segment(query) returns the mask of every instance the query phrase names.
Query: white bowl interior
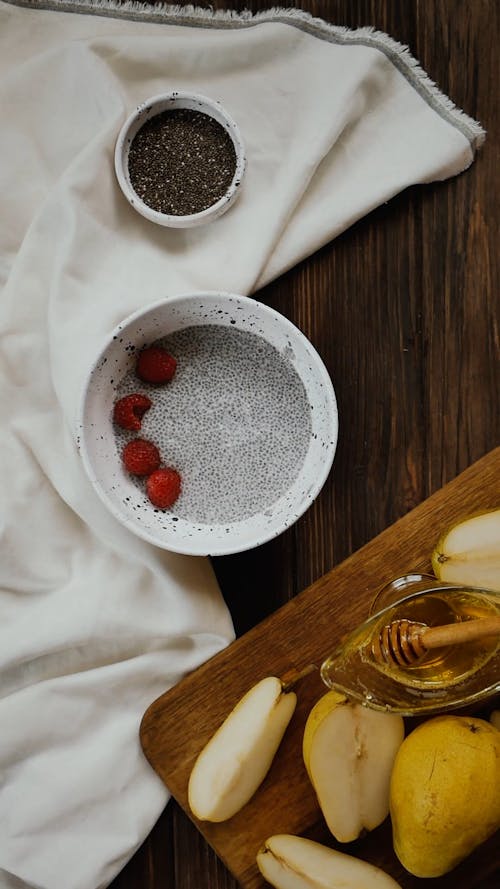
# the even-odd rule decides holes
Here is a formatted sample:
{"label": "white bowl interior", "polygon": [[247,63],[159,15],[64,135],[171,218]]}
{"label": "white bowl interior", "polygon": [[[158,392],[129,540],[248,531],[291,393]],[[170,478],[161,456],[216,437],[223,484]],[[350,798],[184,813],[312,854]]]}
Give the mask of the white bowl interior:
{"label": "white bowl interior", "polygon": [[[228,209],[238,196],[246,164],[245,152],[241,133],[236,123],[217,101],[204,96],[177,91],[168,94],[152,97],[138,106],[125,122],[119,134],[115,149],[115,170],[118,181],[123,193],[133,208],[146,218],[158,224],[169,227],[184,228],[193,227],[216,219]],[[181,216],[160,213],[142,201],[131,184],[128,163],[128,157],[131,144],[136,134],[149,119],[161,113],[176,109],[187,109],[204,113],[216,120],[230,136],[234,146],[236,157],[235,173],[227,192],[215,203],[199,213]]]}
{"label": "white bowl interior", "polygon": [[[230,294],[198,293],[164,300],[127,319],[112,333],[91,369],[83,394],[79,424],[80,449],[86,470],[98,494],[114,515],[131,530],[152,543],[169,550],[200,555],[218,555],[241,551],[259,545],[281,533],[304,513],[322,488],[331,467],[337,443],[338,424],[335,394],[328,372],[316,351],[299,329],[277,312],[250,298]],[[310,436],[302,466],[288,490],[273,503],[266,502],[253,514],[238,521],[199,522],[192,516],[187,520],[177,515],[175,505],[168,511],[157,511],[122,466],[112,415],[118,387],[127,373],[135,366],[136,350],[176,331],[195,326],[214,324],[255,334],[256,345],[263,338],[290,362],[302,381],[310,408]]]}

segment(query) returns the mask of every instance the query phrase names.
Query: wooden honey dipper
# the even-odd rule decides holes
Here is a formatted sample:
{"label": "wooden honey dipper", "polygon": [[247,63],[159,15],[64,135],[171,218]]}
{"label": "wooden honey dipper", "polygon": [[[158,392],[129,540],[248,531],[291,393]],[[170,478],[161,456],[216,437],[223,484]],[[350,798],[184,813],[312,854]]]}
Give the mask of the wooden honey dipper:
{"label": "wooden honey dipper", "polygon": [[419,622],[403,619],[395,620],[383,628],[372,641],[371,649],[374,657],[381,664],[397,664],[405,667],[414,664],[429,650],[478,640],[500,634],[500,615],[433,627]]}

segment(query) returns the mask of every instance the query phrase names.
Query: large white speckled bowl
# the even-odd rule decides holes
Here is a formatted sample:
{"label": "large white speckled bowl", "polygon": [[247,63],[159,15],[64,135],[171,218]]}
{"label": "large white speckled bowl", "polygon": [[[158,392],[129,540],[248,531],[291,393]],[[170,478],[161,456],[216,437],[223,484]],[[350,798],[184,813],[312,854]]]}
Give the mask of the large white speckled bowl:
{"label": "large white speckled bowl", "polygon": [[[280,534],[302,515],[317,496],[329,473],[336,449],[338,429],[337,406],[333,386],[323,362],[303,333],[282,315],[251,298],[231,294],[208,292],[169,297],[125,319],[109,336],[88,374],[81,402],[78,433],[81,456],[92,485],[114,516],[129,529],[148,541],[167,550],[196,555],[222,555],[253,548]],[[175,465],[182,475],[182,495],[170,510],[156,510],[146,496],[144,483],[132,478],[123,467],[120,454],[124,439],[138,436],[154,440],[162,429],[161,450],[163,465]],[[169,335],[188,340],[192,336],[214,341],[205,373],[202,359],[195,349],[175,356],[178,362],[175,378],[164,387],[149,386],[134,378],[137,350]],[[113,405],[124,391],[146,392],[153,402],[139,433],[124,433],[113,425]],[[164,431],[170,398],[175,406],[175,419],[185,416],[190,432],[184,443],[191,456],[184,467],[182,448]],[[234,346],[236,357],[243,342],[248,366],[258,368],[260,373],[242,373],[238,364],[225,367]],[[256,463],[237,456],[251,442],[256,455]],[[225,498],[234,486],[236,501],[228,506],[228,515],[223,514]],[[287,391],[298,392],[300,397],[291,396],[290,416],[299,418],[288,422]],[[193,409],[193,404],[212,404],[211,413]],[[272,467],[272,484],[266,485],[266,459]],[[206,442],[198,462],[196,451],[198,438]],[[203,483],[203,499],[196,499],[200,479]],[[226,467],[230,467],[231,478],[223,478]],[[262,363],[262,355],[268,355],[268,365]],[[289,380],[281,393],[282,380]]]}

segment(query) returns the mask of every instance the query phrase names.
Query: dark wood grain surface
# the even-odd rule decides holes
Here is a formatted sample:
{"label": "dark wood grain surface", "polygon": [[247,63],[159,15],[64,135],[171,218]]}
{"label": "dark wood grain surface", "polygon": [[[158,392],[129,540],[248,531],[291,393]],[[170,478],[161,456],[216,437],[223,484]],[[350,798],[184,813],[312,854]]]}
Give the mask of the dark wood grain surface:
{"label": "dark wood grain surface", "polygon": [[[250,552],[213,560],[216,572],[239,636],[301,591],[499,443],[498,253],[499,205],[499,69],[500,4],[495,0],[304,0],[300,3],[286,2],[284,6],[302,8],[333,23],[350,27],[372,25],[408,46],[440,88],[488,130],[487,141],[469,171],[447,182],[407,190],[258,294],[258,298],[287,316],[302,329],[320,353],[333,379],[339,404],[340,430],[338,449],[331,475],[316,502],[300,521],[279,538]],[[237,884],[176,803],[172,801],[141,848],[112,884],[112,889],[236,889]],[[257,10],[274,5],[258,0],[235,2],[216,0],[199,6]],[[478,878],[477,889],[498,887],[498,878]]]}

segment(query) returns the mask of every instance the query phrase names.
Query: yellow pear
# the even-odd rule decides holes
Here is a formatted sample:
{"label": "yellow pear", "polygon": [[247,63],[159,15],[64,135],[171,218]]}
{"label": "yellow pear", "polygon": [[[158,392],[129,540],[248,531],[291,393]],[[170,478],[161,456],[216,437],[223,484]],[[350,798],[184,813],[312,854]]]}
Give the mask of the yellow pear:
{"label": "yellow pear", "polygon": [[394,849],[403,866],[417,877],[438,877],[451,870],[500,827],[500,732],[488,721],[471,717],[451,716],[437,716],[422,724],[409,734],[398,751],[391,778],[390,799]]}
{"label": "yellow pear", "polygon": [[250,689],[234,708],[200,753],[191,772],[188,787],[188,799],[191,810],[198,819],[214,822],[220,822],[230,818],[248,802],[262,782],[267,773],[296,706],[296,695],[276,677],[266,677]]}
{"label": "yellow pear", "polygon": [[307,839],[287,834],[271,836],[257,855],[257,865],[265,880],[277,889],[400,889],[400,885],[382,870],[366,862]]}
{"label": "yellow pear", "polygon": [[493,590],[500,592],[500,509],[496,509],[465,519],[450,529],[439,541],[431,557],[433,570],[437,578],[442,581]]}
{"label": "yellow pear", "polygon": [[304,731],[303,756],[306,769],[317,796],[319,805],[329,829],[339,842],[349,842],[356,839],[364,830],[372,830],[388,816],[390,775],[396,753],[404,738],[404,725],[402,717],[375,711],[353,702],[335,691],[331,691],[322,696],[310,712]]}

